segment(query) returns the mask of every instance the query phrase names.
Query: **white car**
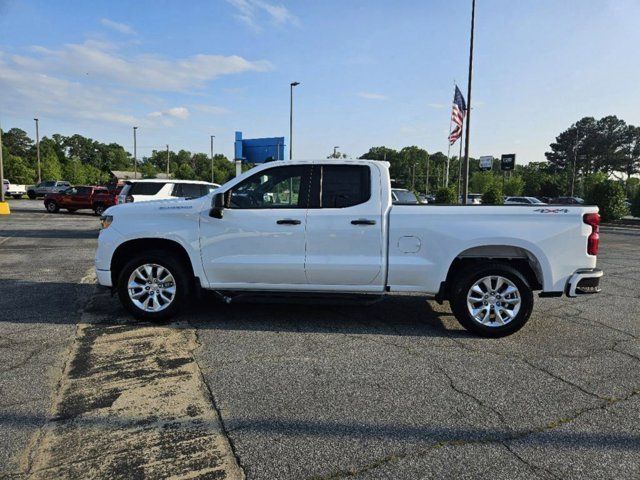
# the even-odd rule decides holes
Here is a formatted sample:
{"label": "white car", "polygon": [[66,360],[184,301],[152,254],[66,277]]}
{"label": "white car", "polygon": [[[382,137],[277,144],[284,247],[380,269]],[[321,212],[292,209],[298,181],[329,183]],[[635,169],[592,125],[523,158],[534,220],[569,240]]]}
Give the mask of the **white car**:
{"label": "white car", "polygon": [[520,196],[514,196],[510,197],[506,197],[504,204],[507,205],[547,205],[547,204],[534,197]]}
{"label": "white car", "polygon": [[277,161],[263,164],[238,176],[210,194],[196,199],[124,204],[111,207],[103,217],[96,256],[97,282],[116,291],[123,305],[137,317],[155,321],[173,316],[199,288],[217,291],[229,303],[239,292],[326,294],[370,294],[378,296],[391,292],[418,292],[449,303],[460,324],[479,335],[505,336],[523,327],[532,312],[535,290],[542,296],[555,297],[597,293],[602,270],[596,268],[599,222],[597,206],[539,207],[393,205],[388,163],[368,160],[315,161]]}
{"label": "white car", "polygon": [[118,203],[124,203],[139,202],[177,198],[199,198],[208,194],[220,186],[220,185],[202,181],[188,180],[141,179],[143,180],[130,180],[126,182],[118,197]]}

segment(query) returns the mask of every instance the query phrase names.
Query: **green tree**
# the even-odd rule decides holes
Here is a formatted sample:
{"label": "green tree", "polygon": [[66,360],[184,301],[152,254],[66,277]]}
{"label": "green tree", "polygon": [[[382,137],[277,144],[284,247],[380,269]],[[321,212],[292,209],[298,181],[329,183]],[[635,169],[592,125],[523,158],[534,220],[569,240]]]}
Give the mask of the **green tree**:
{"label": "green tree", "polygon": [[181,163],[176,169],[174,174],[176,179],[195,179],[195,173],[189,164],[185,163]]}
{"label": "green tree", "polygon": [[62,177],[73,185],[84,184],[88,183],[84,166],[78,157],[72,157],[66,162],[62,168]]}
{"label": "green tree", "polygon": [[41,145],[41,174],[42,180],[62,180],[62,167],[54,148],[50,145],[44,144],[46,145]]}
{"label": "green tree", "polygon": [[10,154],[23,159],[27,159],[33,147],[34,143],[24,130],[17,128],[12,128],[5,132],[3,130],[2,138],[2,142]]}
{"label": "green tree", "polygon": [[501,205],[504,203],[504,199],[502,190],[501,185],[497,182],[493,182],[482,195],[482,203],[489,205]]}
{"label": "green tree", "polygon": [[587,193],[585,200],[587,204],[594,204],[598,206],[600,215],[603,221],[610,221],[619,219],[628,214],[628,210],[625,201],[626,198],[623,186],[618,182],[610,180],[606,180],[599,183],[595,183]]}
{"label": "green tree", "polygon": [[28,163],[21,157],[12,155],[8,153],[7,149],[5,149],[4,158],[4,172],[5,178],[10,180],[12,183],[29,185],[35,183],[36,179],[36,171],[28,165]]}
{"label": "green tree", "polygon": [[504,195],[511,196],[519,196],[523,195],[524,187],[524,183],[523,179],[519,176],[514,175],[504,181]]}
{"label": "green tree", "polygon": [[146,162],[143,162],[140,169],[142,174],[143,178],[156,178],[157,173],[156,169],[152,163],[148,161],[144,161]]}
{"label": "green tree", "polygon": [[473,173],[469,181],[469,192],[478,193],[483,193],[487,191],[492,185],[498,181],[494,175],[493,171],[481,171]]}
{"label": "green tree", "polygon": [[640,217],[640,188],[638,189],[637,189],[635,194],[632,200],[631,210],[631,214],[635,217]]}
{"label": "green tree", "polygon": [[437,190],[435,196],[435,204],[453,204],[457,203],[457,197],[455,189],[451,186],[449,187],[442,187]]}

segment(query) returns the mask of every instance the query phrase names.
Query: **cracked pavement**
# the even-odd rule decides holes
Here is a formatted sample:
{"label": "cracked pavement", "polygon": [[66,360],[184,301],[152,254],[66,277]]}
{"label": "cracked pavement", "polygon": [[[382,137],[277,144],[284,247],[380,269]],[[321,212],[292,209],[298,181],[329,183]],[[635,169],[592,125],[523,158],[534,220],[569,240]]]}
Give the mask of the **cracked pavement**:
{"label": "cracked pavement", "polygon": [[[195,360],[238,464],[249,479],[324,479],[353,477],[358,479],[475,478],[636,478],[640,476],[640,243],[640,232],[602,232],[599,265],[605,271],[602,294],[575,299],[538,297],[531,320],[519,333],[499,340],[472,337],[459,326],[448,309],[417,295],[394,295],[371,306],[238,304],[225,305],[208,296],[155,334],[168,336],[178,329],[191,340],[181,349]],[[0,221],[0,319],[0,408],[3,434],[0,443],[0,476],[23,473],[28,466],[29,438],[54,426],[46,423],[55,412],[52,394],[66,383],[61,377],[83,308],[94,293],[91,286],[80,283],[92,263],[97,221],[92,215],[46,215],[38,202],[12,202],[13,215]],[[106,296],[89,308],[92,314],[104,316],[107,325],[128,325],[127,332],[149,327],[131,321],[116,299]]]}

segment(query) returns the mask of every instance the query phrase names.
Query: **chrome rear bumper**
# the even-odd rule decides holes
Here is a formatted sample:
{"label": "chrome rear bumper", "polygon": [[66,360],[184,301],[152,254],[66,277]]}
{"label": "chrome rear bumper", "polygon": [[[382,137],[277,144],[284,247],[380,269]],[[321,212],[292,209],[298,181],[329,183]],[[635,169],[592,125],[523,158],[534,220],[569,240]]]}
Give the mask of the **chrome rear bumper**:
{"label": "chrome rear bumper", "polygon": [[603,275],[603,270],[595,268],[593,269],[579,269],[571,276],[567,283],[566,290],[565,289],[567,297],[576,297],[580,295],[587,294],[599,293],[601,290],[599,286],[600,279]]}

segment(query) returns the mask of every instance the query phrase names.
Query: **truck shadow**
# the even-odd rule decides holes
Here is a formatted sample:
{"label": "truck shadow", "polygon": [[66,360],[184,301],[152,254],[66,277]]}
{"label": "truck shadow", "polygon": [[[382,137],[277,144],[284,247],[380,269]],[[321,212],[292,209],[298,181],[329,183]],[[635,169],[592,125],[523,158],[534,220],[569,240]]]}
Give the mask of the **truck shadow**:
{"label": "truck shadow", "polygon": [[[399,336],[469,336],[459,326],[446,306],[437,306],[438,311],[424,296],[402,295],[391,295],[372,305],[330,305],[319,303],[289,303],[267,304],[258,302],[229,304],[219,301],[213,294],[204,294],[202,298],[193,302],[180,314],[170,321],[157,324],[163,326],[188,323],[199,329],[277,332],[356,334],[381,334]],[[0,327],[3,321],[18,324],[42,323],[53,324],[74,324],[82,321],[117,325],[128,324],[149,324],[135,320],[121,305],[117,296],[112,296],[107,289],[98,289],[95,284],[52,282],[38,282],[0,278]],[[83,318],[82,312],[91,314]]]}
{"label": "truck shadow", "polygon": [[0,237],[27,238],[40,238],[63,239],[97,239],[99,234],[99,229],[97,228],[83,230],[75,229],[23,229],[19,230],[7,229],[0,230]]}

